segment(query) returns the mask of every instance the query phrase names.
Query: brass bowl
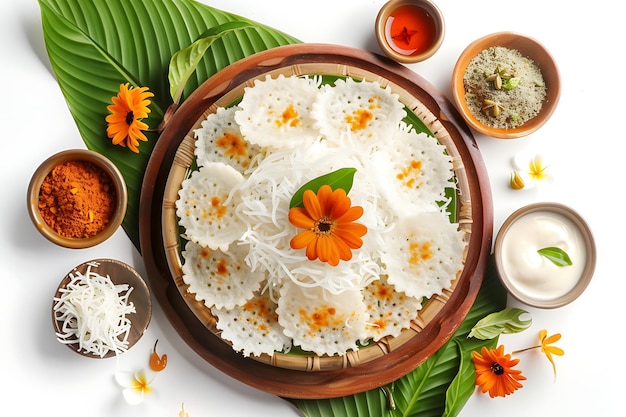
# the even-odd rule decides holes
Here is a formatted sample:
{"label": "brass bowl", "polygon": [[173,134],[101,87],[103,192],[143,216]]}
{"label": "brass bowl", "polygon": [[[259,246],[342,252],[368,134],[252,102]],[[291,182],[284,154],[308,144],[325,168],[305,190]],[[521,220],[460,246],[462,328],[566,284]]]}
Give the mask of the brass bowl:
{"label": "brass bowl", "polygon": [[[551,54],[543,45],[533,38],[513,32],[500,32],[487,35],[469,44],[461,54],[454,67],[452,78],[452,89],[453,99],[458,110],[466,122],[470,127],[483,134],[494,138],[511,139],[526,136],[534,132],[546,123],[556,109],[560,96],[560,77],[557,65]],[[519,51],[524,56],[535,62],[541,70],[547,89],[547,94],[539,114],[519,126],[512,128],[495,128],[480,122],[470,110],[466,101],[466,92],[463,80],[465,72],[471,60],[483,51],[493,46],[500,46]]]}
{"label": "brass bowl", "polygon": [[[30,217],[37,230],[48,240],[60,246],[77,249],[91,247],[103,242],[111,236],[120,226],[126,213],[128,199],[126,186],[123,176],[116,166],[109,159],[94,151],[83,149],[74,149],[62,151],[48,158],[37,168],[30,181],[27,194],[27,204]],[[115,208],[106,226],[98,233],[89,237],[79,238],[64,237],[47,224],[39,208],[39,197],[41,187],[46,177],[55,166],[71,161],[82,161],[91,163],[103,170],[110,178],[115,189],[116,199]]]}

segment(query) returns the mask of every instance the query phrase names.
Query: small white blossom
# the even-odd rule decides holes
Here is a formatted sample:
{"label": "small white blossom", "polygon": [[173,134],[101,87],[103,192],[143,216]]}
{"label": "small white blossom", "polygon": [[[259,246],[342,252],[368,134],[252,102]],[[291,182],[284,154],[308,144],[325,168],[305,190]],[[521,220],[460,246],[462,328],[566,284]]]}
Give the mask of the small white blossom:
{"label": "small white blossom", "polygon": [[539,181],[545,182],[549,182],[553,181],[553,178],[549,171],[550,163],[543,155],[539,154],[530,155],[525,153],[521,153],[514,156],[513,163],[514,170],[511,176],[510,184],[513,189],[527,189],[535,187]]}
{"label": "small white blossom", "polygon": [[129,405],[136,405],[142,403],[146,394],[150,393],[152,389],[150,385],[154,377],[153,372],[146,372],[143,368],[136,372],[115,372],[115,381],[122,387],[124,388],[122,392],[124,398]]}

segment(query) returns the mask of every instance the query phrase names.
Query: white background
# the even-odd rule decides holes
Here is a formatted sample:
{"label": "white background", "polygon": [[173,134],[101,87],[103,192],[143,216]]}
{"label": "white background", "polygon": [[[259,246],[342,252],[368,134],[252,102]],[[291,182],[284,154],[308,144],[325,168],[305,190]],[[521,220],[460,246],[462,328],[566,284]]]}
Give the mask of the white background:
{"label": "white background", "polygon": [[[525,139],[499,140],[474,134],[488,167],[494,200],[495,233],[509,213],[529,203],[554,200],[571,206],[585,217],[595,234],[599,258],[595,275],[586,292],[571,305],[554,310],[527,309],[535,320],[532,328],[524,333],[500,338],[509,352],[535,343],[538,330],[563,333],[560,345],[567,354],[556,358],[558,376],[555,382],[550,364],[539,354],[523,354],[520,367],[529,380],[513,396],[495,399],[476,393],[460,415],[490,417],[614,415],[622,407],[623,348],[619,341],[624,330],[624,228],[622,199],[624,178],[624,68],[620,63],[626,31],[623,19],[608,0],[562,2],[539,0],[513,2],[438,0],[446,20],[446,38],[439,52],[428,61],[409,66],[450,97],[450,79],[455,60],[468,43],[490,32],[509,30],[531,35],[546,45],[560,65],[563,89],[559,107],[546,126]],[[143,273],[142,260],[121,230],[105,244],[84,251],[59,248],[39,236],[29,220],[25,206],[28,180],[40,162],[57,151],[84,146],[50,68],[43,41],[39,6],[35,0],[1,0],[0,5],[0,74],[3,102],[0,114],[3,150],[0,167],[0,240],[2,296],[0,302],[2,339],[0,355],[3,388],[0,394],[0,415],[35,415],[37,409],[49,416],[177,416],[182,402],[191,417],[223,416],[258,416],[291,417],[301,415],[291,405],[276,397],[250,388],[220,373],[194,354],[174,331],[155,302],[152,323],[140,343],[118,361],[85,359],[55,341],[50,314],[51,298],[62,276],[77,264],[98,257],[113,257],[134,265]],[[374,19],[384,0],[319,0],[306,2],[293,0],[203,0],[208,4],[267,24],[305,41],[341,44],[379,52],[373,33]],[[143,367],[155,339],[159,339],[159,352],[169,354],[169,366],[151,385],[157,392],[139,406],[126,405],[112,376],[116,370]],[[538,190],[512,191],[507,187],[511,158],[520,151],[538,151],[551,156],[556,183]],[[510,300],[509,305],[525,307]]]}

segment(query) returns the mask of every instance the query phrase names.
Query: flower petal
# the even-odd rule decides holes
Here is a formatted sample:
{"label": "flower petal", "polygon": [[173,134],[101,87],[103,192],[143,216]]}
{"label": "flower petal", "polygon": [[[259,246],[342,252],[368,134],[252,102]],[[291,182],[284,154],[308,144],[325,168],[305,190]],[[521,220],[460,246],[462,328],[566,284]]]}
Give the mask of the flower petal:
{"label": "flower petal", "polygon": [[313,231],[309,230],[304,230],[306,231],[301,232],[292,238],[290,242],[290,246],[294,249],[301,249],[310,245],[313,244],[317,237]]}
{"label": "flower petal", "polygon": [[[334,204],[333,197],[334,193],[332,189],[329,185],[322,185],[319,189],[317,193],[317,198],[319,203],[320,209],[319,215],[311,216],[318,219],[324,216],[329,216]],[[342,190],[339,189],[335,191]]]}
{"label": "flower petal", "polygon": [[351,200],[346,194],[345,190],[341,189],[336,189],[332,194],[329,200],[329,205],[326,212],[331,219],[336,220],[340,219],[343,216],[351,209]]}
{"label": "flower petal", "polygon": [[114,376],[116,381],[120,386],[125,388],[132,387],[135,385],[135,373],[129,372],[116,372]]}
{"label": "flower petal", "polygon": [[[345,211],[340,217],[331,217],[339,223],[345,223],[352,222],[358,219],[363,215],[364,211],[361,206],[354,206]],[[348,204],[350,201],[348,198]]]}
{"label": "flower petal", "polygon": [[315,225],[315,220],[309,216],[308,212],[306,209],[299,207],[295,207],[290,209],[288,214],[288,218],[291,224],[292,224],[296,227],[308,229],[312,229]]}
{"label": "flower petal", "polygon": [[318,196],[314,192],[310,190],[306,190],[303,195],[303,201],[304,207],[310,217],[315,220],[319,219],[324,216],[320,203]]}
{"label": "flower petal", "polygon": [[142,403],[144,399],[144,392],[140,390],[138,390],[131,388],[127,388],[122,391],[122,393],[124,398],[127,403],[131,405],[137,405]]}
{"label": "flower petal", "polygon": [[335,234],[337,238],[346,244],[349,248],[356,249],[360,248],[362,246],[363,242],[361,238],[365,233],[367,229],[364,225],[353,223],[349,224],[339,225],[335,228]]}

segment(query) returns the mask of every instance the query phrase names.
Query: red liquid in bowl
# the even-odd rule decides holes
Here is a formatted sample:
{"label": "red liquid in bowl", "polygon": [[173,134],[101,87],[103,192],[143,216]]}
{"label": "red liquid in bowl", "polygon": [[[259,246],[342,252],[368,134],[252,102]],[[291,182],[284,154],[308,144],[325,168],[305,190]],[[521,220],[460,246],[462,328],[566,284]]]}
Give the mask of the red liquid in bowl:
{"label": "red liquid in bowl", "polygon": [[434,19],[428,11],[420,7],[411,5],[403,5],[392,12],[385,23],[385,36],[390,47],[398,53],[404,55],[409,56],[422,54],[430,48],[435,41],[436,35],[436,25]]}

